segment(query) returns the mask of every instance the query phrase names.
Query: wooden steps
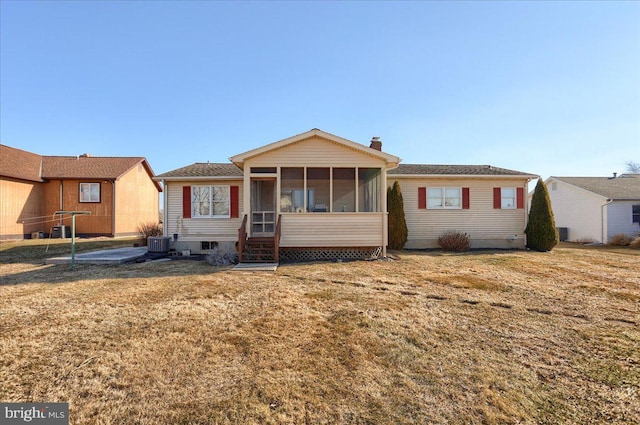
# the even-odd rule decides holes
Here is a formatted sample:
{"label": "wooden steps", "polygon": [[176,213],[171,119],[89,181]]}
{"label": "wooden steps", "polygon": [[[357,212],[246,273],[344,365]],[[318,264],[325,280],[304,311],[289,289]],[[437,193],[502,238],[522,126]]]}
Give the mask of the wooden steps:
{"label": "wooden steps", "polygon": [[249,237],[244,244],[244,251],[242,257],[242,263],[271,263],[276,262],[275,249],[275,242],[273,237]]}

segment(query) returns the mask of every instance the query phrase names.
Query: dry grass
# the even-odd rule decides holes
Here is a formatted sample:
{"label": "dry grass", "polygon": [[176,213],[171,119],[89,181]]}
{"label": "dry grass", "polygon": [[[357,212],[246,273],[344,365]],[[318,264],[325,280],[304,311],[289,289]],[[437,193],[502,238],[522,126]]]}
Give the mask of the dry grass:
{"label": "dry grass", "polygon": [[[276,273],[250,272],[238,273],[192,261],[135,264],[112,267],[81,265],[75,273],[66,266],[44,266],[36,257],[36,247],[2,246],[0,265],[0,401],[69,401],[72,424],[373,424],[456,423],[473,424],[640,423],[640,250],[563,244],[550,253],[485,251],[462,254],[401,252],[401,261],[305,264],[281,266]],[[25,263],[5,260],[29,257]]]}

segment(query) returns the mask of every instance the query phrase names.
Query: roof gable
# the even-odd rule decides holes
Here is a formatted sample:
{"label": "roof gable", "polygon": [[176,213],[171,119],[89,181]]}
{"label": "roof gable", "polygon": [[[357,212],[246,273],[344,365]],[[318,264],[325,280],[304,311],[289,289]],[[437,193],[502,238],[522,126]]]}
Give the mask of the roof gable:
{"label": "roof gable", "polygon": [[0,176],[36,182],[42,182],[41,171],[42,157],[36,154],[4,145],[0,145]]}
{"label": "roof gable", "polygon": [[616,178],[605,177],[557,177],[553,176],[549,179],[554,179],[596,194],[612,200],[640,200],[640,175],[634,174],[624,174]]}
{"label": "roof gable", "polygon": [[401,160],[397,157],[377,150],[369,147],[318,129],[312,129],[312,130],[269,144],[260,147],[231,157],[229,160],[241,168],[245,161],[251,158],[279,149],[285,148],[289,146],[314,137],[318,137],[348,148],[377,158],[394,165]]}

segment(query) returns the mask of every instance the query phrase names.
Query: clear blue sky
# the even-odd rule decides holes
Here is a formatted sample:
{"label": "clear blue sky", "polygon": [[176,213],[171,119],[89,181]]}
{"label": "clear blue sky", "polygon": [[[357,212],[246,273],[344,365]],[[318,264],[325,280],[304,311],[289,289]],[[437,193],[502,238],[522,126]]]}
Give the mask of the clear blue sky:
{"label": "clear blue sky", "polygon": [[20,1],[0,1],[0,139],[3,144],[46,155],[145,156],[158,174],[196,162],[226,162],[230,156],[316,127],[366,145],[373,135],[382,137],[384,150],[401,157],[405,163],[488,164],[547,176],[602,176],[624,171],[626,160],[640,161],[640,2],[320,2]]}

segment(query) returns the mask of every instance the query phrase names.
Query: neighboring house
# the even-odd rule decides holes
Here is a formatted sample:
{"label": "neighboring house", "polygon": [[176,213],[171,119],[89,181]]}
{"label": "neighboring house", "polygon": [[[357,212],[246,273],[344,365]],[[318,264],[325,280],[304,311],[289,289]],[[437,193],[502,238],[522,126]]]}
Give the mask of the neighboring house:
{"label": "neighboring house", "polygon": [[80,236],[121,236],[137,234],[137,226],[143,222],[158,222],[160,185],[153,180],[154,174],[146,159],[141,157],[96,157],[86,154],[78,156],[43,156],[0,144],[0,238],[5,239],[25,238],[36,232],[50,233],[54,226],[71,224],[70,216],[54,216],[55,211],[88,211],[92,214],[80,216],[76,219],[76,234]]}
{"label": "neighboring house", "polygon": [[336,257],[341,258],[385,254],[388,237],[386,190],[397,179],[402,187],[409,234],[408,248],[435,248],[438,236],[448,229],[470,233],[473,247],[525,248],[524,231],[527,218],[525,188],[534,175],[488,166],[454,166],[400,165],[400,158],[381,151],[381,142],[376,138],[367,146],[313,128],[307,132],[231,157],[231,163],[197,163],[156,176],[164,184],[164,234],[174,238],[174,249],[205,253],[217,246],[238,247],[242,258],[255,260],[283,256],[287,258],[316,259]]}
{"label": "neighboring house", "polygon": [[556,226],[561,229],[562,234],[566,227],[566,241],[594,241],[607,244],[611,237],[617,234],[625,234],[630,237],[637,237],[640,231],[640,174],[624,174],[620,176],[606,177],[550,177],[545,181],[553,209]]}

